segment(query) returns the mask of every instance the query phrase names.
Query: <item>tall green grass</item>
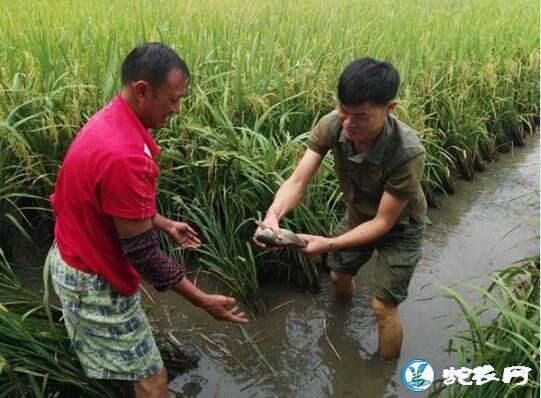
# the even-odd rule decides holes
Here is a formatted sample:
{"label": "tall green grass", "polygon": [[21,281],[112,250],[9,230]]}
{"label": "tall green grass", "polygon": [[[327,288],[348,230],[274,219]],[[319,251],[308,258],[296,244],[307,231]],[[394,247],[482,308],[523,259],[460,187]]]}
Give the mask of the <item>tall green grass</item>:
{"label": "tall green grass", "polygon": [[457,383],[445,386],[440,379],[434,392],[434,397],[443,393],[449,397],[510,397],[517,398],[538,397],[540,392],[539,369],[539,349],[540,345],[539,330],[540,315],[539,294],[539,255],[523,260],[496,274],[488,277],[489,287],[467,285],[481,296],[481,300],[473,305],[453,289],[445,288],[445,295],[457,303],[468,326],[460,335],[450,341],[450,350],[455,353],[459,367],[472,368],[488,364],[494,367],[494,372],[501,380],[505,367],[516,366],[525,366],[530,368],[528,383],[522,386],[515,385],[522,379],[512,379],[510,384],[494,381],[481,385],[463,386]]}
{"label": "tall green grass", "polygon": [[[317,271],[315,265],[298,254],[284,251],[276,255],[257,250],[252,247],[251,238],[256,227],[255,222],[272,200],[276,189],[291,173],[302,152],[306,134],[293,137],[286,131],[277,131],[268,136],[258,131],[263,119],[258,119],[253,127],[236,128],[220,109],[210,109],[218,120],[216,129],[200,128],[195,125],[187,127],[185,141],[192,143],[179,155],[177,139],[164,139],[162,158],[168,165],[162,176],[161,203],[171,203],[166,215],[176,218],[185,218],[198,228],[205,243],[200,251],[201,263],[220,276],[232,291],[257,310],[264,310],[264,304],[260,301],[258,277],[264,264],[269,267],[286,268],[288,264],[296,264],[296,274],[305,276],[299,281],[310,290],[317,290]],[[338,196],[336,184],[329,177],[332,173],[331,164],[327,160],[309,191],[306,201],[297,208],[285,222],[286,227],[328,234],[324,226],[337,221]],[[182,192],[174,191],[178,185],[183,187]],[[317,200],[322,197],[326,198],[324,203]]]}
{"label": "tall green grass", "polygon": [[[336,82],[341,71],[355,57],[368,56],[393,61],[402,76],[397,115],[417,130],[427,150],[427,164],[422,182],[430,202],[436,205],[438,192],[454,192],[456,175],[471,178],[498,152],[523,143],[539,113],[539,7],[529,0],[435,2],[427,0],[389,1],[322,0],[249,2],[243,0],[219,1],[77,1],[10,2],[0,17],[0,164],[11,167],[0,178],[21,181],[0,193],[0,231],[25,228],[23,207],[44,205],[36,197],[46,200],[52,191],[56,175],[67,148],[80,126],[119,91],[119,63],[132,47],[144,41],[164,41],[181,54],[194,73],[182,115],[154,134],[162,148],[159,208],[167,215],[191,220],[206,240],[198,261],[219,274],[242,299],[260,309],[258,275],[266,268],[277,267],[291,273],[301,270],[301,282],[313,289],[317,284],[317,269],[305,258],[285,251],[278,258],[255,250],[248,243],[254,228],[252,221],[270,205],[273,193],[289,174],[305,149],[306,132],[334,106]],[[284,222],[288,228],[311,233],[328,233],[338,216],[341,205],[331,161],[327,161],[301,206]],[[8,238],[0,238],[1,247],[9,247]],[[164,241],[172,254],[175,249]]]}
{"label": "tall green grass", "polygon": [[[106,382],[88,378],[84,375],[63,324],[58,321],[62,314],[60,309],[49,304],[47,295],[39,296],[33,291],[25,287],[13,271],[0,250],[0,387],[0,397],[30,396],[35,397],[47,397],[58,393],[63,397],[124,397],[128,392],[125,386],[112,382]],[[44,275],[48,274],[48,266],[44,270]],[[47,277],[44,282],[47,286]]]}

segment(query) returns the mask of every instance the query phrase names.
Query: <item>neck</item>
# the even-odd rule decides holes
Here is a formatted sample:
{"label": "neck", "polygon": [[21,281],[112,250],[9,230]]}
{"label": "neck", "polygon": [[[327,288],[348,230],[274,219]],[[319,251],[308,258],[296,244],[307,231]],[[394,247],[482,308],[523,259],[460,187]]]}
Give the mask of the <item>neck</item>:
{"label": "neck", "polygon": [[138,106],[138,104],[135,100],[134,96],[128,91],[131,90],[127,87],[123,87],[123,88],[120,94],[123,99],[134,113],[139,120],[145,128],[149,128],[144,121],[144,119]]}

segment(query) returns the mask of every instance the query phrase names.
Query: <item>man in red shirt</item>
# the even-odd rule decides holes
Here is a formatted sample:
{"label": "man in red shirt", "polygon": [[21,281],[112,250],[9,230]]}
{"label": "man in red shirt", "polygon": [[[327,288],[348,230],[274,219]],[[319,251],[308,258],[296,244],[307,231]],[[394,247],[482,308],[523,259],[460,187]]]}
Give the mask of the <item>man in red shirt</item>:
{"label": "man in red shirt", "polygon": [[182,59],[171,49],[161,43],[146,43],[132,50],[122,64],[122,92],[90,119],[78,134],[68,151],[60,171],[51,201],[55,216],[55,240],[49,256],[53,285],[62,303],[66,327],[85,372],[90,378],[132,380],[137,397],[167,397],[167,376],[147,319],[140,305],[139,285],[141,276],[161,291],[171,289],[207,311],[215,318],[242,323],[247,322],[245,315],[232,308],[236,301],[231,297],[205,294],[184,277],[185,270],[181,264],[176,263],[160,249],[157,231],[165,232],[184,249],[196,248],[201,244],[197,234],[187,223],[169,220],[157,213],[155,204],[156,184],[159,169],[154,160],[159,151],[150,131],[164,125],[170,115],[180,112],[180,104],[187,91],[189,71]]}

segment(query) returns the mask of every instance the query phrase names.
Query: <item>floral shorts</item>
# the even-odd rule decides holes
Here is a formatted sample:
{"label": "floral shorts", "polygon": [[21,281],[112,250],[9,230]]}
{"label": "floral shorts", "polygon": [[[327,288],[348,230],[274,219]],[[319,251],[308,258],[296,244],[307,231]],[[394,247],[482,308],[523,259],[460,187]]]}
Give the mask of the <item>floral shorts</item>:
{"label": "floral shorts", "polygon": [[57,246],[54,242],[47,259],[49,263],[53,286],[62,303],[64,320],[73,348],[77,354],[86,375],[94,379],[140,380],[154,374],[164,366],[147,318],[140,304],[140,291],[129,297],[120,296],[102,277],[82,272],[66,264],[61,257]]}

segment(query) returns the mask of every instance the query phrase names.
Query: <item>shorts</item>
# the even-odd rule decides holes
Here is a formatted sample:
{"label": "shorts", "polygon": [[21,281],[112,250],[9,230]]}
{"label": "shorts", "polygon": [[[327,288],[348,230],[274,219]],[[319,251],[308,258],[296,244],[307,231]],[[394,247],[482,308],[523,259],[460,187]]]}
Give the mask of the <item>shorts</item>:
{"label": "shorts", "polygon": [[96,379],[108,379],[138,381],[155,373],[164,366],[147,318],[140,304],[140,291],[129,297],[122,296],[111,287],[109,283],[99,276],[82,272],[66,264],[61,257],[57,246],[54,242],[46,259],[49,263],[53,287],[62,304],[64,322],[73,347],[87,376]]}
{"label": "shorts", "polygon": [[[398,225],[392,228],[388,233],[369,244],[328,253],[327,264],[331,269],[337,272],[349,275],[356,275],[360,268],[368,262],[376,248],[378,252],[374,282],[370,287],[372,294],[379,299],[387,303],[398,305],[406,299],[408,291],[409,284],[415,268],[421,257],[422,251],[422,241],[425,225],[423,221],[404,225]],[[333,236],[339,236],[351,230],[346,217],[336,227]]]}

